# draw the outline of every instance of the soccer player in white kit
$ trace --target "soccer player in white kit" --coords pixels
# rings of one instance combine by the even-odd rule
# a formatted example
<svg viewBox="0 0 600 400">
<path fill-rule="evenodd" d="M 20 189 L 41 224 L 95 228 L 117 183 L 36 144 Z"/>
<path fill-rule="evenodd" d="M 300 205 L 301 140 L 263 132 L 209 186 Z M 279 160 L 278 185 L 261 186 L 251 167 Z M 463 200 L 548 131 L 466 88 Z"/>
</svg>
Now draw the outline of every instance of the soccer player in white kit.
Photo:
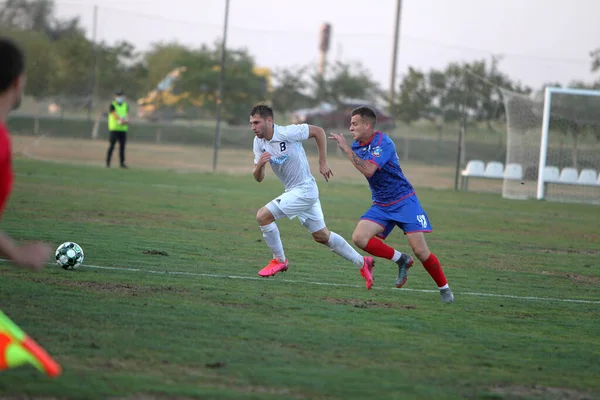
<svg viewBox="0 0 600 400">
<path fill-rule="evenodd" d="M 304 124 L 280 126 L 273 123 L 273 111 L 269 106 L 261 104 L 254 107 L 250 113 L 250 124 L 255 136 L 253 145 L 254 159 L 253 175 L 257 182 L 264 180 L 266 163 L 270 164 L 275 174 L 284 186 L 285 192 L 257 211 L 257 221 L 263 233 L 264 238 L 273 255 L 273 259 L 258 274 L 263 277 L 273 276 L 288 269 L 289 262 L 285 255 L 278 227 L 275 221 L 284 217 L 297 218 L 312 235 L 316 242 L 326 245 L 334 252 L 357 266 L 366 282 L 367 290 L 373 285 L 372 272 L 374 262 L 372 257 L 363 257 L 341 236 L 327 229 L 319 198 L 318 186 L 311 172 L 302 141 L 314 137 L 318 147 L 320 172 L 327 182 L 333 174 L 327 162 L 326 145 L 326 136 L 324 130 L 317 126 Z"/>
</svg>

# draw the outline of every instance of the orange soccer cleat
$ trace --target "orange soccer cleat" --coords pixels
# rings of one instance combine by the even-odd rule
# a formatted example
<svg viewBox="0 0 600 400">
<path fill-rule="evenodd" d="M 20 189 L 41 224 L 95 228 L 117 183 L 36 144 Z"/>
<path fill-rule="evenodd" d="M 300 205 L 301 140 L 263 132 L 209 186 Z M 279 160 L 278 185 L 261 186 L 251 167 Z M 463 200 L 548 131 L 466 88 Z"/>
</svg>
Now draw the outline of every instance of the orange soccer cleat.
<svg viewBox="0 0 600 400">
<path fill-rule="evenodd" d="M 284 272 L 288 270 L 288 266 L 289 262 L 287 259 L 283 262 L 281 262 L 276 259 L 272 259 L 267 266 L 258 272 L 258 275 L 262 277 L 268 277 L 273 276 L 280 272 Z"/>
<path fill-rule="evenodd" d="M 365 279 L 366 285 L 367 290 L 370 290 L 373 284 L 373 279 L 372 272 L 374 264 L 374 261 L 372 257 L 364 257 L 363 266 L 360 270 L 360 272 L 361 276 Z"/>
</svg>

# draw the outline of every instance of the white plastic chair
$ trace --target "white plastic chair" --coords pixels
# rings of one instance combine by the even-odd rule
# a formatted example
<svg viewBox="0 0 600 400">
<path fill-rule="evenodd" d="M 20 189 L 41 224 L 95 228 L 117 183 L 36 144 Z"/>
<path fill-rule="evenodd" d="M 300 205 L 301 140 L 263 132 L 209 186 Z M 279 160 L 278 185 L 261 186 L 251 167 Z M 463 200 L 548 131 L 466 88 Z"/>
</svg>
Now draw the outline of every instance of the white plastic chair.
<svg viewBox="0 0 600 400">
<path fill-rule="evenodd" d="M 516 180 L 520 181 L 523 177 L 523 170 L 521 165 L 516 163 L 510 163 L 508 164 L 507 164 L 503 174 L 504 179 L 512 180 Z"/>
<path fill-rule="evenodd" d="M 561 183 L 572 184 L 576 184 L 578 179 L 578 173 L 577 169 L 570 167 L 566 167 L 564 168 L 563 168 L 560 174 L 559 181 Z"/>
<path fill-rule="evenodd" d="M 463 171 L 461 171 L 461 188 L 466 191 L 468 187 L 468 181 L 469 177 L 483 177 L 484 173 L 485 165 L 483 161 L 479 160 L 470 160 Z"/>
<path fill-rule="evenodd" d="M 597 172 L 593 169 L 582 169 L 580 173 L 578 178 L 577 183 L 581 185 L 596 185 L 596 181 L 598 177 L 598 176 Z"/>
<path fill-rule="evenodd" d="M 486 166 L 484 172 L 484 177 L 488 178 L 501 179 L 503 178 L 504 174 L 504 167 L 503 163 L 495 161 L 490 161 Z"/>
<path fill-rule="evenodd" d="M 485 166 L 484 162 L 480 160 L 471 160 L 467 163 L 466 167 L 461 173 L 462 176 L 478 177 L 482 177 L 484 176 L 484 172 Z"/>
<path fill-rule="evenodd" d="M 555 166 L 545 166 L 543 176 L 544 182 L 549 183 L 555 183 L 559 182 L 559 177 L 560 175 L 559 168 Z"/>
</svg>

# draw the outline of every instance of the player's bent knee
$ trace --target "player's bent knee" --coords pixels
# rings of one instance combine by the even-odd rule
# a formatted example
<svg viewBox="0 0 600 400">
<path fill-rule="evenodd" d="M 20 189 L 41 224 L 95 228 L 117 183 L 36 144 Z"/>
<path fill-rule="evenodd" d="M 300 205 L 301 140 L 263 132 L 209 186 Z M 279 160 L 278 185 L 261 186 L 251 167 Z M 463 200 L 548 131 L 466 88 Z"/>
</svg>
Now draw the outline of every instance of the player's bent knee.
<svg viewBox="0 0 600 400">
<path fill-rule="evenodd" d="M 330 233 L 329 232 L 326 228 L 313 233 L 312 232 L 313 239 L 318 243 L 326 245 L 329 241 L 330 237 Z"/>
<path fill-rule="evenodd" d="M 370 239 L 370 238 L 361 233 L 355 231 L 352 236 L 352 242 L 358 247 L 364 250 L 364 249 L 367 245 Z"/>
<path fill-rule="evenodd" d="M 257 222 L 262 226 L 269 224 L 275 221 L 274 217 L 273 216 L 270 211 L 266 207 L 262 207 L 264 208 L 259 209 L 256 216 Z"/>
</svg>

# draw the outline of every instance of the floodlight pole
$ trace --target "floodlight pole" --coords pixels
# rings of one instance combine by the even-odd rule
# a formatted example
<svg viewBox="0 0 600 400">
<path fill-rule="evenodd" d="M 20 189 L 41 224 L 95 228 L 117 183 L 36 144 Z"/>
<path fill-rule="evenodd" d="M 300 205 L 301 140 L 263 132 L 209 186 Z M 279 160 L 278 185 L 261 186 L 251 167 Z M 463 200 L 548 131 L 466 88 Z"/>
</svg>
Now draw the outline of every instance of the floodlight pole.
<svg viewBox="0 0 600 400">
<path fill-rule="evenodd" d="M 216 113 L 216 128 L 214 145 L 213 164 L 213 172 L 216 171 L 217 165 L 218 151 L 220 147 L 221 137 L 220 127 L 221 121 L 221 114 L 223 93 L 224 79 L 226 47 L 227 32 L 228 28 L 229 0 L 225 0 L 225 9 L 224 24 L 222 45 L 221 49 L 220 70 L 218 84 L 217 110 Z"/>
</svg>

